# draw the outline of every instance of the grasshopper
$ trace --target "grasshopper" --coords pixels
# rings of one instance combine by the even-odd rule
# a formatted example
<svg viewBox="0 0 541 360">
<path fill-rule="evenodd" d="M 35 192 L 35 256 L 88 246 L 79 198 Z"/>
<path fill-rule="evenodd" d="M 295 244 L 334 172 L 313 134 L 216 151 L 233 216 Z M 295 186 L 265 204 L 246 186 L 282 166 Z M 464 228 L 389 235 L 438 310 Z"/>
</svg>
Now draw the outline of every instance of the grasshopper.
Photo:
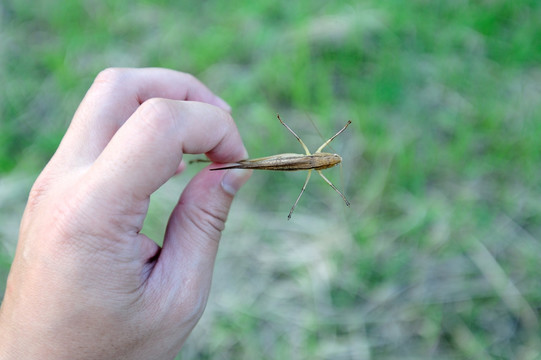
<svg viewBox="0 0 541 360">
<path fill-rule="evenodd" d="M 342 159 L 338 154 L 324 153 L 322 151 L 329 143 L 346 129 L 352 121 L 348 121 L 345 126 L 329 139 L 326 141 L 312 154 L 298 135 L 286 124 L 282 120 L 278 114 L 277 117 L 281 124 L 286 127 L 301 144 L 306 154 L 285 153 L 261 158 L 241 160 L 232 165 L 209 169 L 213 171 L 238 168 L 244 169 L 288 171 L 309 170 L 306 179 L 300 193 L 290 211 L 288 217 L 289 220 L 307 186 L 311 176 L 312 170 L 316 170 L 321 177 L 342 197 L 347 206 L 351 206 L 349 202 L 343 194 L 325 177 L 321 171 L 341 163 Z"/>
</svg>

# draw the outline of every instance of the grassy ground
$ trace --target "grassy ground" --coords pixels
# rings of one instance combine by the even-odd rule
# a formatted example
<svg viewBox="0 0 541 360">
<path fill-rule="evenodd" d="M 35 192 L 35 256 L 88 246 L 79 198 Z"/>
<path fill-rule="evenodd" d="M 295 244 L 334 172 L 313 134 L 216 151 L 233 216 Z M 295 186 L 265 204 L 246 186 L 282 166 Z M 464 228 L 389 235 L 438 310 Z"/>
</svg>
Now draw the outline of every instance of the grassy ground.
<svg viewBox="0 0 541 360">
<path fill-rule="evenodd" d="M 323 181 L 314 177 L 290 222 L 285 218 L 305 178 L 302 174 L 257 173 L 239 195 L 232 211 L 219 256 L 213 291 L 206 314 L 178 358 L 183 359 L 253 359 L 257 358 L 326 359 L 467 359 L 540 359 L 541 257 L 541 150 L 541 105 L 541 3 L 534 1 L 408 1 L 386 0 L 346 1 L 168 1 L 118 2 L 110 6 L 95 1 L 65 2 L 11 0 L 0 4 L 0 172 L 0 234 L 6 253 L 0 259 L 0 271 L 6 274 L 28 186 L 55 148 L 75 108 L 98 71 L 109 66 L 163 66 L 194 73 L 233 106 L 235 118 L 252 157 L 301 150 L 299 144 L 275 119 L 276 112 L 314 149 L 351 118 L 352 126 L 332 144 L 344 158 L 343 175 L 332 169 L 329 176 L 343 190 L 353 204 L 349 209 Z M 186 175 L 167 184 L 154 198 L 145 231 L 157 239 Z M 319 127 L 319 136 L 310 119 Z"/>
</svg>

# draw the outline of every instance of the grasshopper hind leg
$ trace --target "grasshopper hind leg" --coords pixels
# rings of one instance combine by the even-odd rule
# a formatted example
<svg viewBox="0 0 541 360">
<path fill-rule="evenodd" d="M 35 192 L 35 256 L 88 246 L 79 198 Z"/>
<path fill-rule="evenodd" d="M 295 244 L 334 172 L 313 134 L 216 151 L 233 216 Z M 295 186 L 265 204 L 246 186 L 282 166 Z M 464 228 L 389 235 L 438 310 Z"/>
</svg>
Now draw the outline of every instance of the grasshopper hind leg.
<svg viewBox="0 0 541 360">
<path fill-rule="evenodd" d="M 288 216 L 288 220 L 290 220 L 291 217 L 293 212 L 295 209 L 301 197 L 305 190 L 310 178 L 312 170 L 310 169 L 308 172 L 307 177 L 299 195 L 296 200 L 290 211 Z"/>
<path fill-rule="evenodd" d="M 348 207 L 349 205 L 350 207 L 350 203 L 342 193 L 326 178 L 320 170 L 317 170 L 318 174 L 336 191 L 342 198 Z"/>
</svg>

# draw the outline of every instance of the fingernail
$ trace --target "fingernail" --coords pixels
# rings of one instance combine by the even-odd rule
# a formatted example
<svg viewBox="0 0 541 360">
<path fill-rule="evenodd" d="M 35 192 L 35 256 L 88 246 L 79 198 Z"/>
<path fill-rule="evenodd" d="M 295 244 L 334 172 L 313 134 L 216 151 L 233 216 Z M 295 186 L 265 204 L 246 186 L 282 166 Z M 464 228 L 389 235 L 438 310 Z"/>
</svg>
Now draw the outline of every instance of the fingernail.
<svg viewBox="0 0 541 360">
<path fill-rule="evenodd" d="M 224 100 L 221 98 L 217 96 L 215 96 L 216 100 L 216 105 L 222 109 L 230 113 L 232 109 L 230 105 Z"/>
<path fill-rule="evenodd" d="M 244 183 L 248 180 L 252 173 L 252 170 L 242 169 L 229 169 L 225 174 L 222 179 L 221 185 L 224 191 L 234 196 Z"/>
</svg>

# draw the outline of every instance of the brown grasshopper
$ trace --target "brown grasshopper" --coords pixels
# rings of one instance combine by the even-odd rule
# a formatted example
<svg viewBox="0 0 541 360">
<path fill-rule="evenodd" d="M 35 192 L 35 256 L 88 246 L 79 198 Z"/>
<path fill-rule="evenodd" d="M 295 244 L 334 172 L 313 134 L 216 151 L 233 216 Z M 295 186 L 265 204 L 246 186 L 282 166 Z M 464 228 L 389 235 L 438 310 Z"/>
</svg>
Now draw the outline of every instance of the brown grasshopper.
<svg viewBox="0 0 541 360">
<path fill-rule="evenodd" d="M 321 171 L 341 163 L 342 159 L 338 154 L 325 153 L 321 152 L 329 143 L 346 129 L 352 121 L 348 121 L 345 126 L 329 139 L 326 141 L 312 154 L 298 135 L 286 124 L 281 119 L 277 114 L 279 120 L 293 135 L 300 143 L 305 151 L 305 154 L 286 153 L 265 157 L 253 159 L 241 160 L 232 165 L 209 169 L 213 171 L 238 168 L 243 169 L 289 171 L 308 170 L 307 177 L 300 193 L 290 211 L 288 217 L 289 221 L 295 208 L 305 190 L 311 176 L 312 170 L 316 170 L 321 177 L 340 195 L 345 202 L 347 206 L 351 206 L 349 202 L 343 194 L 323 175 Z"/>
</svg>

